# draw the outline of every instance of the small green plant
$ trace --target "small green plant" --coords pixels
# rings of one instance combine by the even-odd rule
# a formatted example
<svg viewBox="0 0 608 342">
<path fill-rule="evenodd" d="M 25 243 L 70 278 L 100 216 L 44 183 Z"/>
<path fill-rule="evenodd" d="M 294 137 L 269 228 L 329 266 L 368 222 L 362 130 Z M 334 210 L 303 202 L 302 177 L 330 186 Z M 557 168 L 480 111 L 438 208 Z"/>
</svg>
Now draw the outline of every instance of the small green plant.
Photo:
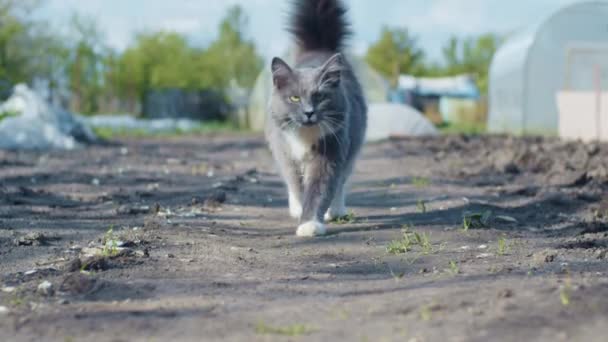
<svg viewBox="0 0 608 342">
<path fill-rule="evenodd" d="M 483 228 L 487 227 L 492 214 L 492 212 L 488 210 L 481 213 L 478 212 L 476 213 L 465 212 L 463 215 L 463 224 L 462 228 L 465 232 L 470 229 Z"/>
<path fill-rule="evenodd" d="M 336 218 L 330 222 L 341 225 L 346 224 L 352 224 L 356 222 L 356 217 L 354 213 L 354 212 L 351 211 L 351 212 L 344 216 Z"/>
<path fill-rule="evenodd" d="M 430 185 L 430 181 L 428 178 L 424 177 L 415 177 L 412 179 L 412 183 L 415 187 L 422 188 L 426 187 Z"/>
<path fill-rule="evenodd" d="M 389 265 L 389 270 L 391 275 L 395 281 L 397 281 L 401 279 L 405 276 L 405 273 L 403 272 L 395 273 L 392 268 L 391 269 Z"/>
<path fill-rule="evenodd" d="M 507 241 L 506 241 L 505 237 L 500 237 L 498 240 L 497 254 L 501 256 L 506 254 L 506 253 L 508 249 Z"/>
<path fill-rule="evenodd" d="M 571 279 L 569 275 L 568 275 L 563 286 L 560 287 L 560 291 L 559 293 L 561 304 L 564 306 L 568 306 L 571 302 L 571 294 L 572 290 Z"/>
<path fill-rule="evenodd" d="M 423 200 L 418 200 L 417 203 L 417 211 L 420 213 L 426 213 L 427 209 L 426 206 L 426 202 Z"/>
<path fill-rule="evenodd" d="M 108 257 L 116 256 L 118 253 L 118 242 L 113 232 L 113 226 L 110 226 L 109 230 L 105 233 L 103 240 L 103 244 L 102 255 Z"/>
<path fill-rule="evenodd" d="M 424 321 L 430 321 L 432 318 L 432 311 L 430 305 L 423 305 L 420 310 L 420 318 Z"/>
<path fill-rule="evenodd" d="M 420 233 L 414 232 L 414 236 L 415 238 L 416 244 L 422 248 L 422 252 L 425 254 L 429 254 L 433 251 L 432 245 L 430 241 L 429 235 L 425 233 Z"/>
<path fill-rule="evenodd" d="M 387 252 L 391 254 L 403 254 L 408 252 L 412 250 L 413 246 L 419 246 L 423 254 L 429 254 L 433 252 L 433 247 L 430 241 L 430 235 L 425 233 L 412 232 L 407 225 L 402 230 L 402 234 L 401 239 L 391 241 L 387 246 Z"/>
<path fill-rule="evenodd" d="M 412 235 L 412 233 L 410 233 L 408 228 L 404 228 L 402 231 L 402 236 L 400 240 L 394 240 L 389 243 L 387 247 L 387 252 L 390 254 L 402 254 L 406 253 L 410 251 L 414 242 Z"/>
<path fill-rule="evenodd" d="M 454 276 L 460 273 L 460 270 L 458 264 L 453 260 L 452 259 L 449 263 L 449 272 Z"/>
<path fill-rule="evenodd" d="M 306 326 L 301 324 L 296 324 L 283 327 L 274 327 L 261 322 L 256 325 L 255 330 L 257 334 L 270 334 L 288 336 L 292 337 L 305 335 L 309 334 L 313 332 L 313 330 Z"/>
</svg>

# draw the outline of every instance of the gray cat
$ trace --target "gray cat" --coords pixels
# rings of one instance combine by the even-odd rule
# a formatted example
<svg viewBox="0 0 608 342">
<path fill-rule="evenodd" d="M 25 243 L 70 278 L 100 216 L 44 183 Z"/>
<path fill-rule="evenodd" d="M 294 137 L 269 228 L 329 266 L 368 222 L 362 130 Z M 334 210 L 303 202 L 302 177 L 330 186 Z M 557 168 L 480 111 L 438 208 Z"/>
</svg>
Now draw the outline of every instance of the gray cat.
<svg viewBox="0 0 608 342">
<path fill-rule="evenodd" d="M 346 215 L 345 200 L 345 183 L 353 170 L 354 164 L 364 140 L 367 123 L 367 108 L 362 89 L 350 65 L 342 53 L 343 43 L 350 34 L 348 24 L 345 18 L 346 9 L 339 0 L 296 0 L 294 4 L 289 30 L 295 38 L 297 49 L 293 68 L 280 58 L 272 59 L 273 90 L 269 105 L 269 114 L 265 130 L 268 143 L 288 189 L 289 211 L 292 217 L 299 219 L 297 236 L 312 236 L 323 235 L 327 232 L 322 220 L 329 220 Z"/>
</svg>

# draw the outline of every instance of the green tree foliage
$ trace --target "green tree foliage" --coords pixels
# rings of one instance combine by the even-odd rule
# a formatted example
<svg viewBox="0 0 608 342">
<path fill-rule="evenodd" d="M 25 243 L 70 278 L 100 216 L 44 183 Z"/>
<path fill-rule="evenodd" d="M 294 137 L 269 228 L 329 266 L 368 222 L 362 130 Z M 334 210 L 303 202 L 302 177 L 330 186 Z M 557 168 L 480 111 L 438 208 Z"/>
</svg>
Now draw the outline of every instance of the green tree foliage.
<svg viewBox="0 0 608 342">
<path fill-rule="evenodd" d="M 40 1 L 34 0 L 0 0 L 0 80 L 11 83 L 27 82 L 36 79 L 47 79 L 51 88 L 56 87 L 61 73 L 65 67 L 66 48 L 58 37 L 50 32 L 44 23 L 32 21 L 28 15 L 40 5 Z"/>
<path fill-rule="evenodd" d="M 103 45 L 103 36 L 96 23 L 93 19 L 77 15 L 73 15 L 71 24 L 73 39 L 74 45 L 70 47 L 70 52 L 68 56 L 69 89 L 71 93 L 71 104 L 72 110 L 87 114 L 94 113 L 99 109 L 99 96 L 104 86 L 103 72 L 104 66 L 104 56 L 107 50 Z"/>
<path fill-rule="evenodd" d="M 228 11 L 227 14 L 220 24 L 220 31 L 219 38 L 211 45 L 203 56 L 217 66 L 223 73 L 222 78 L 227 81 L 235 80 L 241 87 L 252 88 L 259 73 L 262 67 L 262 59 L 257 53 L 254 43 L 245 39 L 244 33 L 248 24 L 248 19 L 239 5 L 231 7 Z"/>
<path fill-rule="evenodd" d="M 247 22 L 247 18 L 240 7 L 236 6 L 230 9 L 220 25 L 219 36 L 207 49 L 192 47 L 184 36 L 173 32 L 153 32 L 139 34 L 132 45 L 121 54 L 109 54 L 106 59 L 106 80 L 112 93 L 126 101 L 136 98 L 142 102 L 147 92 L 154 89 L 172 88 L 187 89 L 212 89 L 222 91 L 229 87 L 231 81 L 235 80 L 242 87 L 251 88 L 262 66 L 262 59 L 258 54 L 254 44 L 243 37 Z"/>
<path fill-rule="evenodd" d="M 488 73 L 490 64 L 494 54 L 501 43 L 501 38 L 493 34 L 484 34 L 477 37 L 458 38 L 453 36 L 442 49 L 442 59 L 439 63 L 426 60 L 423 51 L 418 47 L 417 39 L 406 29 L 384 27 L 378 40 L 370 46 L 367 52 L 366 59 L 369 65 L 394 84 L 400 74 L 409 74 L 417 76 L 437 77 L 458 75 L 463 73 L 473 75 L 481 92 L 486 94 L 488 86 Z"/>
<path fill-rule="evenodd" d="M 371 45 L 367 52 L 366 59 L 369 65 L 394 84 L 396 84 L 399 75 L 406 74 L 421 75 L 424 70 L 424 66 L 423 61 L 424 57 L 424 53 L 418 46 L 417 38 L 406 29 L 384 27 L 378 41 Z"/>
<path fill-rule="evenodd" d="M 485 34 L 478 37 L 471 37 L 460 39 L 457 37 L 452 37 L 442 49 L 444 61 L 443 72 L 444 75 L 454 75 L 466 73 L 474 75 L 476 78 L 477 84 L 482 93 L 486 93 L 488 88 L 488 75 L 489 69 L 493 56 L 500 44 L 501 40 L 499 37 L 493 34 Z"/>
</svg>

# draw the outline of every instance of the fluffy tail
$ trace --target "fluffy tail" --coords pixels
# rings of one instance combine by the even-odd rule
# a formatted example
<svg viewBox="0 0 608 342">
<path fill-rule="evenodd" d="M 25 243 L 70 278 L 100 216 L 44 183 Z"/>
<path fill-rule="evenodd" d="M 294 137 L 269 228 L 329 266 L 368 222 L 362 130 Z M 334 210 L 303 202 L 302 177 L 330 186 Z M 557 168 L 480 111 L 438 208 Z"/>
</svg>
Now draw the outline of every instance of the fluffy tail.
<svg viewBox="0 0 608 342">
<path fill-rule="evenodd" d="M 351 34 L 350 25 L 345 16 L 347 11 L 341 0 L 295 0 L 293 3 L 293 10 L 289 24 L 288 30 L 295 38 L 300 52 L 313 51 L 324 51 L 337 52 L 342 49 L 346 39 Z"/>
</svg>

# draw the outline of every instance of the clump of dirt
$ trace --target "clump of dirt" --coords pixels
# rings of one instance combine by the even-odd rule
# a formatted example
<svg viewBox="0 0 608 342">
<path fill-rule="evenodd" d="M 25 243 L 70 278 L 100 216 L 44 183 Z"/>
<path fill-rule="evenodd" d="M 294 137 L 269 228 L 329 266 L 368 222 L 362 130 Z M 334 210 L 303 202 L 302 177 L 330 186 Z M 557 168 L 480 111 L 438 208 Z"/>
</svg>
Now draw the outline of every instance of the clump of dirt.
<svg viewBox="0 0 608 342">
<path fill-rule="evenodd" d="M 58 240 L 59 238 L 55 236 L 50 236 L 44 233 L 38 232 L 31 232 L 14 239 L 12 243 L 16 246 L 39 246 L 48 245 L 52 241 Z"/>
</svg>

